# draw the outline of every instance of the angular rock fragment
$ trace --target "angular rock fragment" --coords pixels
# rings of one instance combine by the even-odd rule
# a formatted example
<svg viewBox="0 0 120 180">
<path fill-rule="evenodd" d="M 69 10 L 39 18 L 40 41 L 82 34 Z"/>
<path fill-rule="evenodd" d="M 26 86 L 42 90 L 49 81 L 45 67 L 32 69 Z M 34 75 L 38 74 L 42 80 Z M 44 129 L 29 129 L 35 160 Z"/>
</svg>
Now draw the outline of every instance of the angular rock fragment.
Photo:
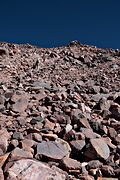
<svg viewBox="0 0 120 180">
<path fill-rule="evenodd" d="M 70 144 L 74 153 L 75 151 L 77 153 L 81 151 L 85 145 L 85 140 L 77 140 L 73 141 L 70 141 Z"/>
<path fill-rule="evenodd" d="M 46 118 L 44 128 L 47 128 L 51 130 L 54 130 L 55 124 L 51 122 L 47 119 Z"/>
<path fill-rule="evenodd" d="M 62 159 L 61 163 L 61 167 L 69 172 L 70 170 L 80 170 L 81 168 L 81 163 L 79 161 L 66 157 Z M 74 171 L 74 172 L 75 172 L 76 171 Z"/>
<path fill-rule="evenodd" d="M 80 117 L 78 124 L 79 126 L 79 122 L 81 127 L 81 125 L 86 128 L 91 128 L 91 127 L 88 121 L 85 117 L 81 118 Z"/>
<path fill-rule="evenodd" d="M 93 161 L 89 161 L 87 165 L 87 168 L 90 169 L 94 169 L 98 168 L 102 166 L 102 163 L 98 160 L 91 160 Z"/>
<path fill-rule="evenodd" d="M 13 95 L 11 99 L 12 103 L 13 101 L 14 103 L 11 107 L 12 111 L 16 112 L 17 113 L 22 113 L 27 109 L 28 103 L 28 97 L 22 96 L 24 97 L 17 95 Z"/>
<path fill-rule="evenodd" d="M 13 132 L 13 139 L 21 140 L 24 139 L 23 134 L 19 132 L 15 132 L 14 134 Z"/>
<path fill-rule="evenodd" d="M 92 131 L 94 130 L 87 128 L 81 128 L 80 131 L 84 134 L 86 139 L 91 139 L 98 138 L 102 137 L 100 135 Z"/>
<path fill-rule="evenodd" d="M 27 99 L 23 98 L 19 99 L 14 105 L 13 103 L 12 109 L 14 112 L 18 112 L 19 113 L 24 112 L 27 108 L 28 103 Z"/>
<path fill-rule="evenodd" d="M 34 153 L 34 150 L 31 148 L 37 144 L 34 140 L 25 139 L 19 143 L 19 146 L 24 150 L 29 152 Z"/>
<path fill-rule="evenodd" d="M 24 150 L 17 147 L 10 153 L 9 158 L 9 163 L 11 160 L 11 162 L 15 160 L 18 160 L 24 158 L 33 158 L 33 157 L 32 153 Z"/>
<path fill-rule="evenodd" d="M 37 133 L 33 133 L 32 135 L 32 139 L 35 141 L 40 142 L 42 141 L 42 136 L 41 135 Z"/>
<path fill-rule="evenodd" d="M 47 142 L 43 141 L 43 142 L 38 144 L 37 147 L 37 149 L 36 158 L 39 159 L 43 157 L 44 159 L 44 157 L 49 159 L 56 160 L 60 160 L 69 154 L 69 152 L 65 149 L 64 145 L 61 144 L 53 141 L 49 141 Z"/>
<path fill-rule="evenodd" d="M 42 179 L 47 180 L 47 179 L 60 180 L 66 180 L 67 176 L 64 172 L 57 170 L 57 169 L 55 170 L 51 168 L 47 165 L 41 162 L 35 161 L 36 160 L 24 159 L 20 159 L 22 160 L 15 161 L 11 167 L 7 170 L 6 175 L 6 180 L 34 180 Z"/>
<path fill-rule="evenodd" d="M 89 146 L 85 152 L 84 154 L 88 159 L 93 160 L 97 159 L 97 158 L 101 159 L 105 159 L 105 160 L 109 157 L 110 153 L 110 150 L 108 146 L 102 139 L 98 138 L 94 139 L 91 139 L 90 142 Z"/>
</svg>

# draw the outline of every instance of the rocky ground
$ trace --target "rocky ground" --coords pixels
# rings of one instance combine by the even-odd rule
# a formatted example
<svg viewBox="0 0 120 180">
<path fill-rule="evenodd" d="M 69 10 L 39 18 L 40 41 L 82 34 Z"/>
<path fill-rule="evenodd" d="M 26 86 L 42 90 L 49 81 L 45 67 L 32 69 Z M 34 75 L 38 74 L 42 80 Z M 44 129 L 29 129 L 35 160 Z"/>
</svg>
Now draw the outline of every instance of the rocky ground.
<svg viewBox="0 0 120 180">
<path fill-rule="evenodd" d="M 78 41 L 73 41 L 68 46 L 48 49 L 35 47 L 30 45 L 20 45 L 5 43 L 0 43 L 0 180 L 88 180 L 118 180 L 120 176 L 120 50 L 102 49 L 93 46 L 81 45 Z"/>
</svg>

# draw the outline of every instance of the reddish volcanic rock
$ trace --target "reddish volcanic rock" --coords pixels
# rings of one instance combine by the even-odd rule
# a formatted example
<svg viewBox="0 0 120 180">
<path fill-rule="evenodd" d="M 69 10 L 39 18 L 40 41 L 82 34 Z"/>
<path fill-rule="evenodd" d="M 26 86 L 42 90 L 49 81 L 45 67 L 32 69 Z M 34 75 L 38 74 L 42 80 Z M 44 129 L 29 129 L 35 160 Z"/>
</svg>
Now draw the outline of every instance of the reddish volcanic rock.
<svg viewBox="0 0 120 180">
<path fill-rule="evenodd" d="M 83 45 L 77 41 L 72 41 L 68 46 L 53 48 L 40 48 L 30 45 L 21 45 L 6 43 L 0 43 L 0 169 L 0 179 L 22 180 L 33 179 L 53 179 L 58 180 L 65 179 L 76 180 L 74 179 L 92 180 L 109 178 L 118 179 L 120 176 L 120 90 L 120 51 L 111 49 L 103 49 L 92 46 Z"/>
</svg>

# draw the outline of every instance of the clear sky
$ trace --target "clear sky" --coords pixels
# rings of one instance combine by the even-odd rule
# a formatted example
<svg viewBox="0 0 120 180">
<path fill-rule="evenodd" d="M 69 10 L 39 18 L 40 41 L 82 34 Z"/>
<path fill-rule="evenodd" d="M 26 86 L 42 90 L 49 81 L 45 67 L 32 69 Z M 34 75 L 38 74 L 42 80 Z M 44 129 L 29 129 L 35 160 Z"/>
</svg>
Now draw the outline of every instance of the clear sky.
<svg viewBox="0 0 120 180">
<path fill-rule="evenodd" d="M 40 46 L 41 47 L 55 47 L 64 45 L 68 44 L 71 40 L 79 40 L 83 44 L 94 45 L 98 47 L 109 48 L 120 49 L 120 0 L 0 0 L 0 41 L 10 42 L 23 44 L 24 43 L 28 43 Z"/>
</svg>

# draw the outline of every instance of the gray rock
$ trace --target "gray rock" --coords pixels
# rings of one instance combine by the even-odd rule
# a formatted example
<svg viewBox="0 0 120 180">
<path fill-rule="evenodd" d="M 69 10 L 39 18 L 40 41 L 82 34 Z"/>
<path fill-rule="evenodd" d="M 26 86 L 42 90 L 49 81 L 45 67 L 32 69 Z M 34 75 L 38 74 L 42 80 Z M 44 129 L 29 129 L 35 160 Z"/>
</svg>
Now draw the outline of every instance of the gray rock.
<svg viewBox="0 0 120 180">
<path fill-rule="evenodd" d="M 33 117 L 31 121 L 30 122 L 32 125 L 37 124 L 39 122 L 41 122 L 41 124 L 44 120 L 44 118 L 39 116 L 37 117 Z"/>
<path fill-rule="evenodd" d="M 68 155 L 68 151 L 65 149 L 64 145 L 61 144 L 53 141 L 49 141 L 47 142 L 43 141 L 43 142 L 38 144 L 37 147 L 37 151 L 36 158 L 39 159 L 43 156 L 44 157 L 49 158 L 53 160 L 60 160 L 66 156 Z"/>
<path fill-rule="evenodd" d="M 28 104 L 28 100 L 25 98 L 21 98 L 19 99 L 15 102 L 16 103 L 12 105 L 12 111 L 19 113 L 20 113 L 24 112 L 27 108 Z"/>
<path fill-rule="evenodd" d="M 87 165 L 87 168 L 90 169 L 94 169 L 98 168 L 102 166 L 102 163 L 98 160 L 91 160 L 93 161 L 89 161 Z"/>
<path fill-rule="evenodd" d="M 13 135 L 13 139 L 22 140 L 24 139 L 23 134 L 19 132 L 14 132 Z"/>
</svg>

